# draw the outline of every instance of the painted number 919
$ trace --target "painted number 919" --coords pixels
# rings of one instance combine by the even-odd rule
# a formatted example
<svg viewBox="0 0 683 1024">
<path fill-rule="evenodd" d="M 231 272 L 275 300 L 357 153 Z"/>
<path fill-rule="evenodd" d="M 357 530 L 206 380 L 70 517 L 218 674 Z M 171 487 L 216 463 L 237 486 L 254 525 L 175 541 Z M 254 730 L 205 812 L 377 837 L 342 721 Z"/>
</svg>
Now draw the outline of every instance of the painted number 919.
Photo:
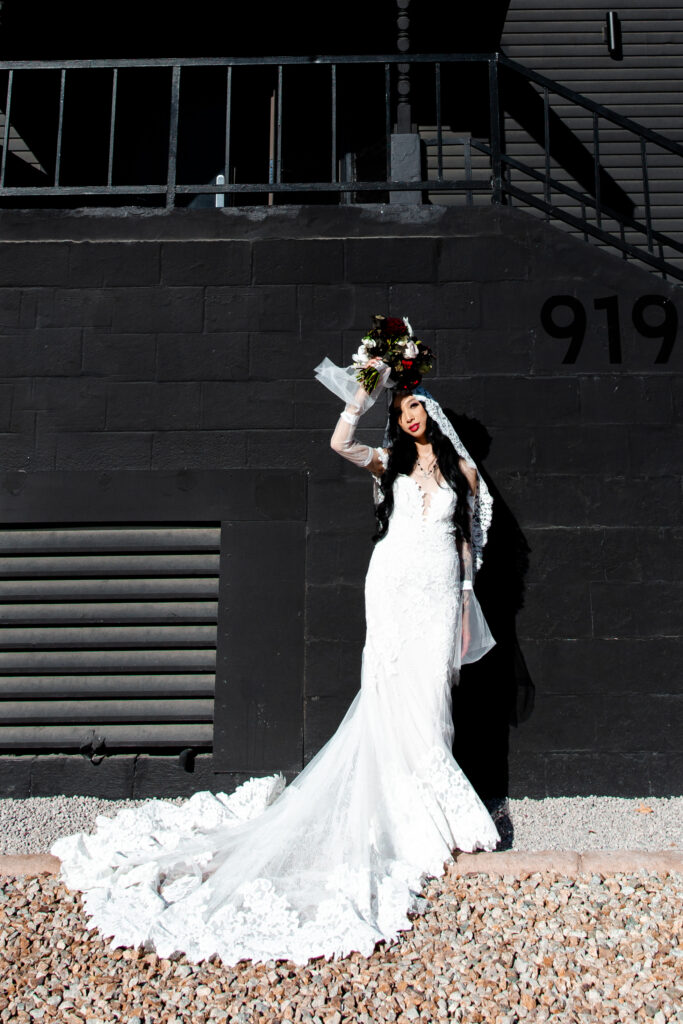
<svg viewBox="0 0 683 1024">
<path fill-rule="evenodd" d="M 541 323 L 547 334 L 556 339 L 569 339 L 570 343 L 562 361 L 565 365 L 575 363 L 581 349 L 587 329 L 587 314 L 583 302 L 571 295 L 555 295 L 548 298 L 541 309 Z M 649 294 L 639 297 L 633 305 L 632 320 L 636 331 L 645 338 L 662 340 L 654 362 L 658 364 L 668 363 L 676 337 L 678 326 L 678 316 L 676 308 L 671 300 L 661 295 Z M 607 328 L 608 358 L 611 364 L 622 364 L 622 348 L 618 296 L 609 296 L 594 299 L 593 306 L 596 311 L 605 311 Z M 555 312 L 561 309 L 569 310 L 571 315 L 567 323 L 564 315 L 560 324 L 555 318 Z M 655 323 L 651 323 L 646 311 L 659 310 L 661 315 L 655 315 Z"/>
</svg>

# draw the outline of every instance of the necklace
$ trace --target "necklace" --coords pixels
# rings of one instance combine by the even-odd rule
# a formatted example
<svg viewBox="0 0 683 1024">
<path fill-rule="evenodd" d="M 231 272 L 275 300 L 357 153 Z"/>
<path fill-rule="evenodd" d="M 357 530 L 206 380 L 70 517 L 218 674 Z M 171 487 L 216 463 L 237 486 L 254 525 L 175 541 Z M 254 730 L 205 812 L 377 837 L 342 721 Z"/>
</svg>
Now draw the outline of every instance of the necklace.
<svg viewBox="0 0 683 1024">
<path fill-rule="evenodd" d="M 436 467 L 437 461 L 436 456 L 433 456 L 431 462 L 427 470 L 418 457 L 417 466 L 423 478 L 427 479 L 433 476 Z"/>
</svg>

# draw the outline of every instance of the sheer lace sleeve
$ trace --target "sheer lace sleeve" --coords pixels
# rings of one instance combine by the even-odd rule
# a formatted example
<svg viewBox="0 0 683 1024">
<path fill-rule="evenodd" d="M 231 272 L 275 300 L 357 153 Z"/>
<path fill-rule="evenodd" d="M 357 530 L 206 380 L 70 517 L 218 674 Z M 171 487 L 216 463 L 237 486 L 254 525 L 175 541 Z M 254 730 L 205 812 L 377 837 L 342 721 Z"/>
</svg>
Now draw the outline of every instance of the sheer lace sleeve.
<svg viewBox="0 0 683 1024">
<path fill-rule="evenodd" d="M 367 467 L 372 459 L 374 449 L 355 440 L 355 432 L 359 414 L 353 411 L 354 406 L 347 406 L 340 416 L 330 441 L 331 448 L 349 461 L 360 467 Z"/>
<path fill-rule="evenodd" d="M 347 403 L 334 430 L 330 443 L 333 450 L 354 464 L 369 469 L 376 478 L 383 473 L 387 461 L 379 454 L 383 450 L 370 447 L 355 440 L 355 429 L 361 415 L 371 407 L 388 386 L 391 371 L 389 366 L 381 366 L 378 382 L 370 395 L 359 384 L 355 376 L 358 368 L 354 366 L 343 368 L 338 367 L 326 358 L 315 370 L 316 377 L 322 384 Z"/>
<path fill-rule="evenodd" d="M 349 461 L 360 467 L 369 469 L 376 477 L 383 473 L 386 463 L 386 455 L 383 449 L 372 448 L 355 440 L 355 431 L 360 415 L 356 410 L 358 406 L 348 404 L 346 408 L 341 414 L 330 441 L 331 448 Z"/>
</svg>

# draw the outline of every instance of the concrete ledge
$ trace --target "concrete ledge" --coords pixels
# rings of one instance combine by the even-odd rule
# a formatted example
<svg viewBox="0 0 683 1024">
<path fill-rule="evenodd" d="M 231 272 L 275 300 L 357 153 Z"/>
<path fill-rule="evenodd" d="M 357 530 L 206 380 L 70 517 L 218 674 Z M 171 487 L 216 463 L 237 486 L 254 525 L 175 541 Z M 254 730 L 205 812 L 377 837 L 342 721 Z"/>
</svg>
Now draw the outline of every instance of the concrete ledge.
<svg viewBox="0 0 683 1024">
<path fill-rule="evenodd" d="M 60 867 L 60 860 L 56 857 L 49 854 L 31 854 L 29 855 L 8 855 L 0 856 L 0 876 L 30 876 L 42 874 L 58 874 Z"/>
<path fill-rule="evenodd" d="M 608 851 L 586 851 L 580 855 L 581 871 L 605 875 L 617 872 L 631 872 L 643 869 L 652 873 L 661 874 L 676 872 L 683 873 L 683 851 L 631 851 L 612 850 Z"/>
<path fill-rule="evenodd" d="M 457 854 L 454 866 L 451 870 L 456 875 L 483 873 L 494 875 L 505 875 L 524 876 L 536 872 L 555 872 L 575 877 L 579 870 L 579 862 L 580 854 L 572 851 L 551 851 L 510 851 L 463 853 Z"/>
<path fill-rule="evenodd" d="M 544 851 L 512 851 L 459 853 L 451 870 L 456 876 L 483 873 L 494 875 L 512 875 L 524 878 L 533 873 L 539 872 L 559 874 L 573 878 L 582 873 L 600 874 L 606 876 L 618 873 L 628 873 L 643 870 L 656 874 L 683 873 L 683 851 L 599 850 L 581 852 L 548 850 Z"/>
<path fill-rule="evenodd" d="M 419 205 L 407 208 L 382 204 L 336 206 L 315 204 L 266 207 L 226 207 L 219 209 L 148 209 L 144 211 L 129 208 L 89 207 L 73 210 L 17 210 L 3 209 L 0 213 L 0 242 L 85 241 L 155 241 L 246 240 L 296 238 L 339 238 L 431 235 L 436 237 L 469 235 L 474 224 L 478 233 L 484 221 L 488 233 L 500 234 L 502 220 L 517 222 L 525 231 L 529 226 L 529 215 L 512 207 L 483 206 L 478 208 Z"/>
<path fill-rule="evenodd" d="M 494 876 L 512 875 L 524 878 L 536 872 L 562 875 L 573 878 L 582 873 L 608 875 L 636 872 L 643 870 L 656 874 L 683 873 L 683 851 L 600 850 L 580 852 L 547 850 L 543 851 L 512 851 L 459 853 L 449 871 L 452 875 L 488 874 Z M 60 867 L 59 859 L 49 854 L 0 856 L 0 876 L 30 876 L 42 874 L 58 874 Z"/>
</svg>

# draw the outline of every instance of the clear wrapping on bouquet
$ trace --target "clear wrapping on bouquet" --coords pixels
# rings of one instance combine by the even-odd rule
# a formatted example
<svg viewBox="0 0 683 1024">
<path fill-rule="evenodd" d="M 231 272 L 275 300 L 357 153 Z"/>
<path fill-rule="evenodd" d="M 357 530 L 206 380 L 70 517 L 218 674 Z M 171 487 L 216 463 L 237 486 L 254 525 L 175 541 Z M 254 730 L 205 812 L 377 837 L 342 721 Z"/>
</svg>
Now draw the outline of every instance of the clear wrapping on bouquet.
<svg viewBox="0 0 683 1024">
<path fill-rule="evenodd" d="M 325 357 L 321 363 L 315 368 L 314 372 L 319 382 L 336 395 L 346 404 L 359 406 L 359 391 L 362 404 L 361 412 L 365 412 L 374 404 L 379 396 L 385 391 L 391 370 L 389 366 L 384 366 L 380 372 L 379 381 L 371 393 L 365 392 L 356 377 L 358 368 L 355 364 L 342 368 L 333 363 L 329 358 Z"/>
<path fill-rule="evenodd" d="M 469 621 L 470 640 L 467 651 L 461 658 L 461 665 L 468 664 L 479 660 L 494 646 L 496 642 L 491 633 L 482 611 L 481 607 L 475 595 L 474 590 L 463 591 L 463 599 L 467 594 L 468 606 L 467 612 Z M 457 645 L 459 650 L 461 645 Z"/>
</svg>

